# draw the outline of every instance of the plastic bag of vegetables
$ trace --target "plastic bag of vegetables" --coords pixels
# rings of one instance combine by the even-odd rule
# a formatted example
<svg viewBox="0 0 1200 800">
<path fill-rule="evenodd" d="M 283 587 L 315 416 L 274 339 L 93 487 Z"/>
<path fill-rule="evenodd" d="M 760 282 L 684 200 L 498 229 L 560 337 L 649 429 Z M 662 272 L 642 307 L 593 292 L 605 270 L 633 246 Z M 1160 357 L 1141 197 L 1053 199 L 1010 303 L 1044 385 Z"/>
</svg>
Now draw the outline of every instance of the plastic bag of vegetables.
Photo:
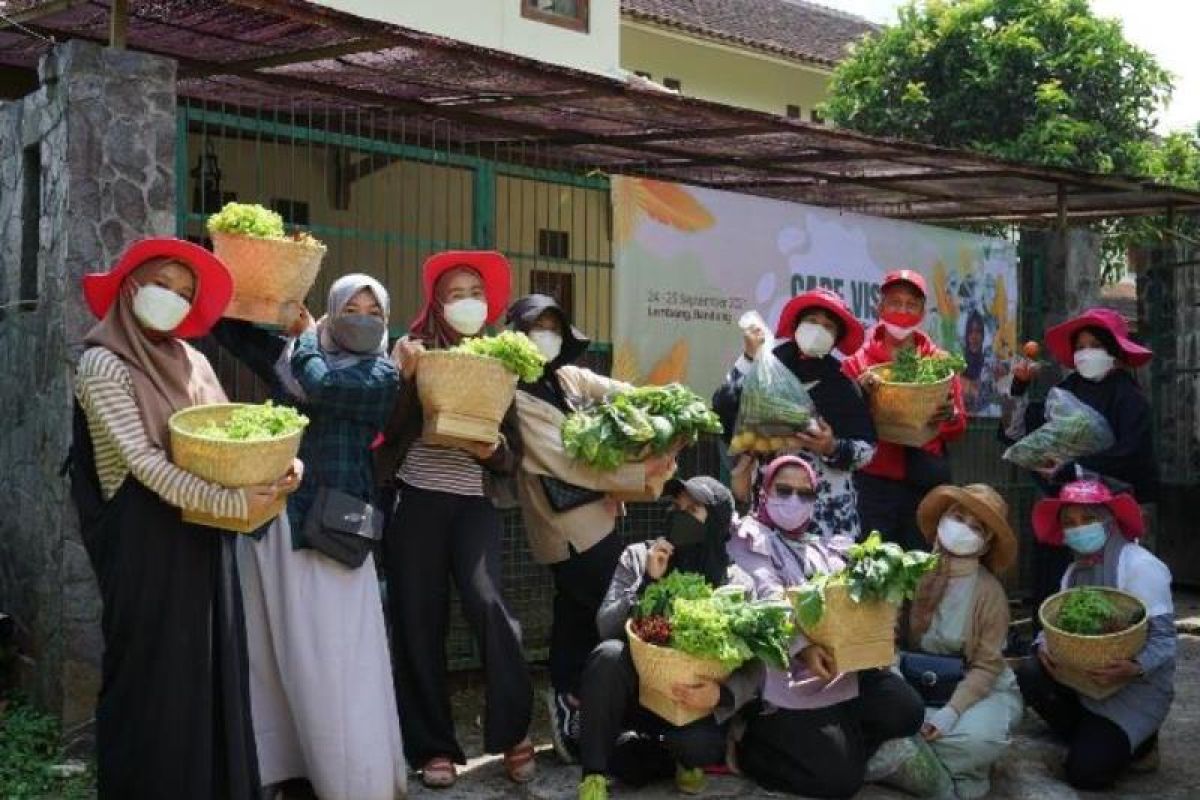
<svg viewBox="0 0 1200 800">
<path fill-rule="evenodd" d="M 1115 438 L 1109 425 L 1101 414 L 1067 390 L 1055 387 L 1048 392 L 1045 407 L 1045 423 L 1009 447 L 1003 455 L 1003 459 L 1033 471 L 1055 463 L 1065 463 L 1106 450 L 1114 444 Z"/>
<path fill-rule="evenodd" d="M 770 453 L 788 449 L 790 437 L 797 433 L 808 430 L 815 424 L 816 411 L 813 400 L 799 379 L 773 352 L 777 343 L 768 337 L 744 380 L 734 432 L 730 447 L 731 455 L 746 452 Z"/>
</svg>

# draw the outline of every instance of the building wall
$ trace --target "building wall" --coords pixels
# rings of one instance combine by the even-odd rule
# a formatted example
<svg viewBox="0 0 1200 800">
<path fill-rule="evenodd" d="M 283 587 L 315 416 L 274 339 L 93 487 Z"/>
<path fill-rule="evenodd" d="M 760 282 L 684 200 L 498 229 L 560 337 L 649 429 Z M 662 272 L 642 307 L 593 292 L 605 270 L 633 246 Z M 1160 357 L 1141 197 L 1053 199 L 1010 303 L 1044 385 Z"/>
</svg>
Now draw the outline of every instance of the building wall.
<svg viewBox="0 0 1200 800">
<path fill-rule="evenodd" d="M 41 88 L 21 100 L 0 104 L 0 342 L 0 464 L 5 465 L 0 488 L 0 607 L 15 616 L 34 664 L 27 687 L 44 706 L 61 715 L 68 731 L 89 721 L 98 688 L 102 645 L 99 632 L 100 602 L 61 468 L 71 441 L 73 397 L 71 379 L 85 333 L 94 323 L 80 293 L 81 275 L 110 265 L 131 242 L 146 235 L 171 233 L 174 196 L 174 62 L 72 40 L 53 49 L 41 64 Z"/>
<path fill-rule="evenodd" d="M 544 61 L 611 76 L 618 73 L 619 0 L 590 0 L 590 30 L 585 34 L 523 17 L 521 11 L 522 0 L 393 0 L 385 3 L 378 0 L 325 0 L 322 5 L 370 19 L 374 19 Z"/>
<path fill-rule="evenodd" d="M 813 108 L 826 97 L 829 72 L 821 68 L 712 41 L 702 40 L 682 33 L 626 19 L 621 24 L 621 65 L 629 71 L 649 73 L 651 80 L 661 84 L 667 77 L 681 81 L 681 91 L 685 95 L 781 115 L 785 115 L 788 105 L 800 105 L 803 119 L 810 120 Z"/>
</svg>

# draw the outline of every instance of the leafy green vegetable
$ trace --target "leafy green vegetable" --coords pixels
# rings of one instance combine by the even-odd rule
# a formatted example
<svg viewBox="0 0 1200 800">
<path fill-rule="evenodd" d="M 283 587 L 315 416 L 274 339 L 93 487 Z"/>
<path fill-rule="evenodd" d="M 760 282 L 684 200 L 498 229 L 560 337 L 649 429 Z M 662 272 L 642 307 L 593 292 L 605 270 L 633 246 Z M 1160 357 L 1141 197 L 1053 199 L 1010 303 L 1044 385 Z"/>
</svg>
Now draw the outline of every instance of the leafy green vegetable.
<svg viewBox="0 0 1200 800">
<path fill-rule="evenodd" d="M 221 211 L 209 217 L 206 227 L 210 233 L 223 233 L 238 234 L 271 239 L 281 239 L 285 236 L 283 219 L 279 214 L 257 204 L 227 203 Z"/>
<path fill-rule="evenodd" d="M 966 366 L 964 359 L 959 354 L 949 353 L 931 356 L 919 356 L 915 347 L 910 346 L 897 349 L 893 360 L 883 376 L 888 382 L 906 384 L 925 384 L 936 383 L 964 370 Z"/>
<path fill-rule="evenodd" d="M 1027 469 L 1036 470 L 1054 462 L 1065 463 L 1109 449 L 1115 441 L 1112 430 L 1101 414 L 1081 401 L 1071 392 L 1056 387 L 1048 393 L 1045 408 L 1045 423 L 1016 442 L 1005 451 L 1002 458 Z"/>
<path fill-rule="evenodd" d="M 565 449 L 571 457 L 601 470 L 612 471 L 629 461 L 651 454 L 662 454 L 677 446 L 692 444 L 704 433 L 720 433 L 722 428 L 719 420 L 700 397 L 684 386 L 673 384 L 663 387 L 640 387 L 615 394 L 605 403 L 569 415 L 564 421 L 561 431 Z"/>
<path fill-rule="evenodd" d="M 652 616 L 668 616 L 675 598 L 698 599 L 712 597 L 713 591 L 701 574 L 673 570 L 666 575 L 646 588 L 635 612 L 635 616 L 642 618 Z"/>
<path fill-rule="evenodd" d="M 456 352 L 461 352 L 495 359 L 499 361 L 511 372 L 517 375 L 522 382 L 531 383 L 540 380 L 547 362 L 541 352 L 525 334 L 506 330 L 495 336 L 472 338 L 452 349 Z"/>
<path fill-rule="evenodd" d="M 308 418 L 291 407 L 285 406 L 275 406 L 270 400 L 264 404 L 240 407 L 233 410 L 223 423 L 210 422 L 197 430 L 196 435 L 224 440 L 243 441 L 265 440 L 294 433 L 305 428 L 309 422 Z"/>
<path fill-rule="evenodd" d="M 726 667 L 732 669 L 753 657 L 749 647 L 732 629 L 733 619 L 720 599 L 709 597 L 692 600 L 681 598 L 674 599 L 670 616 L 671 632 L 671 647 L 699 658 L 713 659 L 721 662 Z"/>
<path fill-rule="evenodd" d="M 883 541 L 878 531 L 873 531 L 866 540 L 851 547 L 849 551 L 846 566 L 839 572 L 820 576 L 799 588 L 795 603 L 797 617 L 802 626 L 811 627 L 819 623 L 824 611 L 824 591 L 827 586 L 838 585 L 847 586 L 851 599 L 856 602 L 871 601 L 884 601 L 896 606 L 913 597 L 920 579 L 937 566 L 937 556 L 920 551 L 905 551 L 897 544 Z"/>
<path fill-rule="evenodd" d="M 1070 592 L 1062 603 L 1055 623 L 1057 627 L 1066 632 L 1079 635 L 1102 635 L 1122 631 L 1141 620 L 1141 610 L 1130 619 L 1122 615 L 1117 606 L 1108 599 L 1103 592 L 1090 588 L 1080 588 Z"/>
<path fill-rule="evenodd" d="M 771 602 L 767 601 L 750 603 L 737 599 L 730 599 L 718 595 L 717 600 L 723 601 L 731 617 L 730 630 L 744 642 L 751 653 L 769 666 L 782 671 L 787 669 L 790 662 L 789 649 L 795 633 L 792 608 L 788 602 Z"/>
</svg>

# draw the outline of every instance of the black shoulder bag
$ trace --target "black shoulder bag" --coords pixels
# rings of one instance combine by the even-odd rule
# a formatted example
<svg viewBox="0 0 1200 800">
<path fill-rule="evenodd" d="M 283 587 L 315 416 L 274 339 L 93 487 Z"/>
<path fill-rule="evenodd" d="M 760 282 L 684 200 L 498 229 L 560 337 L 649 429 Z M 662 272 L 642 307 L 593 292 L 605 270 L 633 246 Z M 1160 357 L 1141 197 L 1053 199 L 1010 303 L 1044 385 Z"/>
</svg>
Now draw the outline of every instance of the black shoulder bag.
<svg viewBox="0 0 1200 800">
<path fill-rule="evenodd" d="M 322 487 L 306 516 L 303 525 L 303 537 L 308 546 L 350 568 L 355 569 L 362 566 L 367 556 L 382 538 L 384 516 L 381 510 L 359 498 L 336 489 Z"/>
</svg>

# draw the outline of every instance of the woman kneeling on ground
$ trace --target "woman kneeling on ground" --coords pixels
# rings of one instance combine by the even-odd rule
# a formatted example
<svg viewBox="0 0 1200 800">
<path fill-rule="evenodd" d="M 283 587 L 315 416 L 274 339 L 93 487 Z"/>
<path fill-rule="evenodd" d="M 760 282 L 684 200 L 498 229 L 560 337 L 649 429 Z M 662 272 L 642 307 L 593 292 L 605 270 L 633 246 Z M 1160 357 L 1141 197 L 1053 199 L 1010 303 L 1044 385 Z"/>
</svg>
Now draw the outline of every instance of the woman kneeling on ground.
<svg viewBox="0 0 1200 800">
<path fill-rule="evenodd" d="M 924 720 L 920 697 L 898 676 L 886 669 L 834 674 L 831 653 L 798 633 L 791 647 L 792 667 L 788 672 L 765 668 L 739 671 L 725 684 L 731 703 L 717 710 L 720 718 L 745 705 L 746 726 L 736 751 L 740 769 L 766 789 L 816 797 L 850 797 L 861 788 L 867 776 L 869 759 L 884 741 L 917 734 Z M 747 580 L 754 599 L 782 599 L 787 589 L 841 569 L 854 539 L 845 535 L 820 536 L 809 533 L 816 496 L 817 477 L 813 468 L 798 456 L 782 456 L 766 467 L 756 515 L 743 520 L 728 547 L 739 580 Z"/>
<path fill-rule="evenodd" d="M 1002 657 L 1010 620 L 1007 596 L 997 576 L 1011 567 L 1017 555 L 1017 541 L 1007 521 L 1007 504 L 991 486 L 976 484 L 962 487 L 946 485 L 934 489 L 918 506 L 918 527 L 940 557 L 938 570 L 922 579 L 907 618 L 906 653 L 901 656 L 901 671 L 926 701 L 925 721 L 918 743 L 927 742 L 936 757 L 936 774 L 925 776 L 927 793 L 970 800 L 985 797 L 990 790 L 990 768 L 1008 746 L 1010 730 L 1020 720 L 1024 707 L 1014 674 Z M 927 687 L 922 678 L 931 670 L 950 685 Z"/>
<path fill-rule="evenodd" d="M 1068 745 L 1065 777 L 1074 788 L 1096 791 L 1111 787 L 1127 768 L 1145 772 L 1158 766 L 1157 736 L 1173 701 L 1177 642 L 1171 588 L 1171 573 L 1166 565 L 1136 542 L 1144 532 L 1144 521 L 1136 501 L 1129 494 L 1114 494 L 1101 482 L 1079 481 L 1065 485 L 1056 499 L 1041 500 L 1033 510 L 1033 526 L 1038 541 L 1052 546 L 1065 544 L 1076 556 L 1062 579 L 1062 590 L 1086 586 L 1114 587 L 1135 596 L 1145 605 L 1149 631 L 1145 647 L 1132 659 L 1116 661 L 1088 675 L 1099 685 L 1123 687 L 1102 701 L 1086 697 L 1059 682 L 1055 654 L 1047 650 L 1044 631 L 1035 644 L 1037 657 L 1028 659 L 1016 673 L 1025 700 Z"/>
<path fill-rule="evenodd" d="M 691 724 L 676 727 L 638 705 L 638 680 L 625 635 L 625 625 L 645 588 L 674 570 L 703 574 L 711 585 L 719 586 L 728 582 L 729 566 L 726 548 L 733 516 L 733 499 L 728 489 L 711 477 L 697 477 L 685 481 L 674 480 L 667 484 L 666 493 L 673 498 L 664 537 L 626 547 L 595 621 L 602 641 L 592 652 L 581 680 L 580 749 L 583 778 L 579 793 L 580 800 L 605 800 L 609 773 L 628 785 L 639 786 L 674 775 L 679 791 L 698 795 L 706 785 L 703 767 L 725 763 L 726 729 L 710 714 Z M 720 685 L 711 681 L 693 685 L 676 684 L 676 701 L 695 710 L 712 711 L 723 695 Z"/>
</svg>

